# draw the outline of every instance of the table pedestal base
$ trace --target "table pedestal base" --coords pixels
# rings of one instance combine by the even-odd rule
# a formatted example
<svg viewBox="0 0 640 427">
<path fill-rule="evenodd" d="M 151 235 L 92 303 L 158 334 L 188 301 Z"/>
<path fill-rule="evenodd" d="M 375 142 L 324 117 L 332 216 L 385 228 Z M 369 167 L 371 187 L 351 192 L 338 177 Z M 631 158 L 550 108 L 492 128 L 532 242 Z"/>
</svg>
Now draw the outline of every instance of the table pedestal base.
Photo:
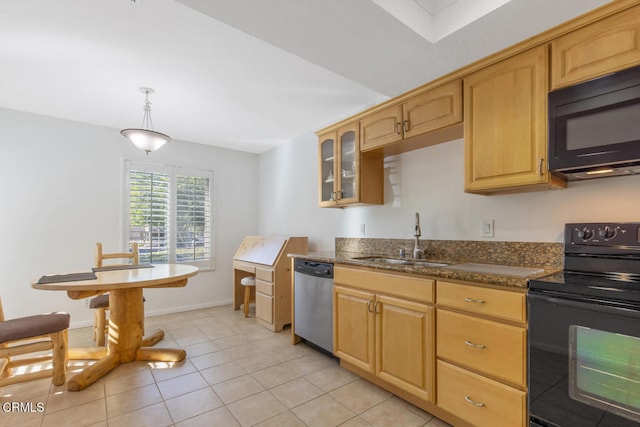
<svg viewBox="0 0 640 427">
<path fill-rule="evenodd" d="M 147 336 L 142 339 L 142 346 L 149 347 L 153 346 L 163 339 L 164 337 L 164 331 L 160 329 L 155 330 L 152 335 Z"/>
<path fill-rule="evenodd" d="M 118 354 L 109 354 L 102 358 L 92 365 L 88 367 L 68 381 L 67 387 L 68 391 L 79 391 L 84 389 L 108 373 L 119 365 L 128 362 L 122 362 Z M 141 347 L 137 349 L 135 360 L 142 361 L 179 362 L 185 359 L 187 351 L 179 349 L 168 349 Z"/>
<path fill-rule="evenodd" d="M 144 319 L 142 288 L 133 288 L 129 289 L 115 290 L 110 291 L 110 312 L 108 344 L 107 348 L 69 349 L 69 359 L 97 360 L 93 365 L 89 366 L 68 381 L 67 390 L 72 391 L 79 391 L 89 386 L 119 365 L 137 360 L 142 361 L 179 362 L 185 359 L 186 351 L 179 349 L 172 349 L 150 348 L 164 338 L 164 331 L 157 330 L 147 337 L 143 337 Z"/>
</svg>

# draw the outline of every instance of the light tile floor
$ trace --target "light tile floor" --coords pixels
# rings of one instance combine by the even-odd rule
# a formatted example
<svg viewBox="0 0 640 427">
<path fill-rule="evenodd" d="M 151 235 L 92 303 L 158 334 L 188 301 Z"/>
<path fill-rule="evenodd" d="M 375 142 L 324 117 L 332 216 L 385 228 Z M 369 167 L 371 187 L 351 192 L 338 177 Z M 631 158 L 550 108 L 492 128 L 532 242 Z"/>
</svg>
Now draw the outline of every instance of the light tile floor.
<svg viewBox="0 0 640 427">
<path fill-rule="evenodd" d="M 238 426 L 417 426 L 440 427 L 449 425 L 340 367 L 338 361 L 323 354 L 304 344 L 291 345 L 290 329 L 275 334 L 256 324 L 253 311 L 250 318 L 245 319 L 241 311 L 233 311 L 230 306 L 146 318 L 145 330 L 164 329 L 166 338 L 156 347 L 183 348 L 187 350 L 187 360 L 177 364 L 134 362 L 120 366 L 88 388 L 79 392 L 68 392 L 65 387 L 52 387 L 48 378 L 6 387 L 0 390 L 0 426 L 26 427 L 37 426 L 155 427 Z M 92 346 L 91 328 L 69 330 L 70 347 Z M 70 361 L 70 375 L 85 362 Z M 10 411 L 12 401 L 21 403 L 23 411 Z M 37 403 L 44 404 L 44 411 L 37 411 Z M 33 407 L 30 411 L 25 402 L 32 402 Z"/>
</svg>

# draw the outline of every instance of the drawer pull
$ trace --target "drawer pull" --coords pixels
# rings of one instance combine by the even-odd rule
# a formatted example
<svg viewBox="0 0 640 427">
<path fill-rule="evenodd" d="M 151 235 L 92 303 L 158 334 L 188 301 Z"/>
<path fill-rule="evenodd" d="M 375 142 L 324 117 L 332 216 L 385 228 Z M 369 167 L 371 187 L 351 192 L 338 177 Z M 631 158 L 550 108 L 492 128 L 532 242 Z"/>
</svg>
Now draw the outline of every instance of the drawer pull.
<svg viewBox="0 0 640 427">
<path fill-rule="evenodd" d="M 466 297 L 465 296 L 464 301 L 469 302 L 482 304 L 486 302 L 483 300 L 479 300 Z"/>
<path fill-rule="evenodd" d="M 465 396 L 465 401 L 478 407 L 484 407 L 485 405 L 485 404 L 472 400 L 469 396 Z"/>
<path fill-rule="evenodd" d="M 476 348 L 480 348 L 482 349 L 486 348 L 486 345 L 476 344 L 468 340 L 465 340 L 465 344 L 472 347 Z"/>
</svg>

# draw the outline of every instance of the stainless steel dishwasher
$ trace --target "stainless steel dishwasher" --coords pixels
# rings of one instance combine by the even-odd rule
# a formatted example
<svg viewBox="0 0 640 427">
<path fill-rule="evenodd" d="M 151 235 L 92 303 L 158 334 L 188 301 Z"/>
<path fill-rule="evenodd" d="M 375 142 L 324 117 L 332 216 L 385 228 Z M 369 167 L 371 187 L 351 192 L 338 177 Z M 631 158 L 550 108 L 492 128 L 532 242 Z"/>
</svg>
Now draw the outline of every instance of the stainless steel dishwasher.
<svg viewBox="0 0 640 427">
<path fill-rule="evenodd" d="M 333 354 L 333 264 L 300 259 L 295 259 L 294 266 L 294 316 L 295 334 L 307 341 Z"/>
</svg>

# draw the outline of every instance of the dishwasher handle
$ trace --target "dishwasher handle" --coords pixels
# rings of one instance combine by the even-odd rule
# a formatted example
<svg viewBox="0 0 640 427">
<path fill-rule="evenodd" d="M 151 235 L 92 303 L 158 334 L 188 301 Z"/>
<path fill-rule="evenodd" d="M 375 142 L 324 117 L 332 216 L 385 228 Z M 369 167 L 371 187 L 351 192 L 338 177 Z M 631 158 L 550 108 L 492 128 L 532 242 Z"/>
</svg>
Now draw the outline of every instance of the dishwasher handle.
<svg viewBox="0 0 640 427">
<path fill-rule="evenodd" d="M 333 279 L 333 264 L 299 259 L 295 259 L 294 266 L 294 272 L 305 274 L 311 276 L 325 278 L 329 279 Z"/>
</svg>

